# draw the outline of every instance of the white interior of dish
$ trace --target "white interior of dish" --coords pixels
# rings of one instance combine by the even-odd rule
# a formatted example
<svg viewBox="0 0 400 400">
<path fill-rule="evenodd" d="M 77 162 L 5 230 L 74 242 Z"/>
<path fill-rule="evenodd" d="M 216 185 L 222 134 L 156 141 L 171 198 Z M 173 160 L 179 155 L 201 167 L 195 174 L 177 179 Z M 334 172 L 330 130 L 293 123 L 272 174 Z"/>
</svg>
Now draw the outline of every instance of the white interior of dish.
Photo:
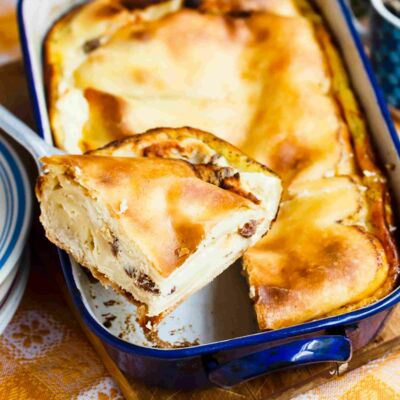
<svg viewBox="0 0 400 400">
<path fill-rule="evenodd" d="M 235 264 L 203 289 L 193 295 L 163 320 L 159 327 L 158 332 L 160 339 L 176 344 L 187 342 L 199 342 L 203 344 L 243 336 L 257 332 L 257 326 L 251 304 L 248 295 L 248 287 L 240 272 L 240 265 Z M 73 272 L 78 286 L 82 292 L 85 303 L 99 321 L 103 322 L 110 318 L 116 317 L 108 329 L 114 334 L 132 343 L 148 346 L 152 345 L 145 338 L 142 330 L 136 322 L 136 307 L 111 289 L 106 289 L 99 283 L 89 279 L 83 269 L 74 263 Z M 108 304 L 110 300 L 117 303 L 113 305 Z"/>
<path fill-rule="evenodd" d="M 164 320 L 160 327 L 160 337 L 171 342 L 177 342 L 198 340 L 202 344 L 224 340 L 256 333 L 257 329 L 248 295 L 248 288 L 240 272 L 240 265 L 234 265 L 213 282 L 186 301 Z M 400 161 L 372 87 L 352 39 L 346 22 L 338 3 L 334 1 L 316 0 L 341 48 L 347 65 L 354 88 L 365 111 L 375 146 L 383 162 L 395 167 L 388 172 L 391 179 L 393 192 L 397 205 L 400 198 Z M 40 117 L 45 140 L 52 142 L 47 113 L 42 73 L 42 45 L 45 34 L 59 16 L 75 5 L 83 2 L 80 0 L 24 0 L 23 5 L 23 15 L 24 25 L 28 40 L 28 47 Z M 101 324 L 112 316 L 116 317 L 107 329 L 112 333 L 138 345 L 149 345 L 135 321 L 135 307 L 110 289 L 104 289 L 99 283 L 91 283 L 87 276 L 77 264 L 72 262 L 75 281 L 82 294 L 86 307 L 97 320 Z M 110 300 L 117 301 L 114 305 L 105 306 Z"/>
</svg>

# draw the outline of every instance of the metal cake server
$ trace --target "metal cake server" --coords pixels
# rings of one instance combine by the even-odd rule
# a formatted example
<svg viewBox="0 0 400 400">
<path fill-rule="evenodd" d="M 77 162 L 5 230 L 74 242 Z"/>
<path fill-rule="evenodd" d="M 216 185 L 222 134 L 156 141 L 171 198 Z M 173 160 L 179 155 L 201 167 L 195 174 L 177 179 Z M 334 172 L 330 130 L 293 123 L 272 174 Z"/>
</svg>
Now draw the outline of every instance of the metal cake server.
<svg viewBox="0 0 400 400">
<path fill-rule="evenodd" d="M 28 126 L 4 107 L 0 104 L 0 128 L 9 136 L 21 145 L 31 154 L 35 161 L 39 171 L 41 168 L 40 158 L 44 156 L 65 154 L 67 153 L 47 143 L 40 137 Z"/>
</svg>

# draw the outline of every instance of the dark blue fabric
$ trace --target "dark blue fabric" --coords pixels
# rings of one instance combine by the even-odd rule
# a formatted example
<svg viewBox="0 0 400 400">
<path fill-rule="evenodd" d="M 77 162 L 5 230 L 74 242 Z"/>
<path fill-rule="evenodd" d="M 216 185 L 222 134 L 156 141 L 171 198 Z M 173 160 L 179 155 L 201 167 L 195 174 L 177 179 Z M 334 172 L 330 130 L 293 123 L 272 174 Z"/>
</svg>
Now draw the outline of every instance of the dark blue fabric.
<svg viewBox="0 0 400 400">
<path fill-rule="evenodd" d="M 384 18 L 373 8 L 371 18 L 371 61 L 380 86 L 388 103 L 396 108 L 400 108 L 400 29 Z"/>
</svg>

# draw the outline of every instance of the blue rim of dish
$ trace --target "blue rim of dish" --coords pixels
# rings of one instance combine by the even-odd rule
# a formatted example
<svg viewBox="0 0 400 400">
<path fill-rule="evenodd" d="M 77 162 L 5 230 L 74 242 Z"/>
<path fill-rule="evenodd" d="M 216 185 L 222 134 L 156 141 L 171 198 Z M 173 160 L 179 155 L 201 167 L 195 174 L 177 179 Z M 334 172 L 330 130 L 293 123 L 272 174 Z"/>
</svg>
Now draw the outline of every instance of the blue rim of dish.
<svg viewBox="0 0 400 400">
<path fill-rule="evenodd" d="M 10 174 L 5 170 L 1 169 L 1 173 L 6 182 L 5 191 L 9 201 L 6 211 L 7 215 L 8 226 L 6 228 L 6 235 L 5 239 L 11 235 L 4 253 L 0 259 L 0 276 L 3 278 L 8 269 L 12 267 L 15 263 L 11 263 L 15 257 L 19 256 L 29 230 L 31 209 L 31 194 L 29 189 L 30 185 L 25 170 L 16 153 L 4 139 L 0 136 L 0 152 L 10 170 Z M 13 187 L 15 187 L 16 197 L 10 195 L 14 192 Z M 15 219 L 11 218 L 13 213 L 17 213 Z"/>
<path fill-rule="evenodd" d="M 391 307 L 400 301 L 400 286 L 384 298 L 372 304 L 357 310 L 336 316 L 309 322 L 294 326 L 277 330 L 257 333 L 250 335 L 213 343 L 178 349 L 160 349 L 144 347 L 132 344 L 122 340 L 108 332 L 100 323 L 96 321 L 83 303 L 82 296 L 74 280 L 71 262 L 68 255 L 63 251 L 58 249 L 59 257 L 69 292 L 84 321 L 97 336 L 110 346 L 118 349 L 127 353 L 132 353 L 142 356 L 166 359 L 174 359 L 187 358 L 232 349 L 260 344 L 291 337 L 298 336 L 314 332 L 351 324 L 374 315 Z M 400 157 L 400 141 L 397 135 L 384 99 L 362 45 L 353 23 L 349 9 L 343 0 L 338 0 L 338 4 L 349 28 L 350 33 L 374 92 L 379 108 L 398 154 Z M 33 95 L 33 103 L 34 113 L 39 130 L 40 136 L 44 137 L 43 125 L 41 121 L 41 115 L 32 69 L 31 59 L 29 54 L 23 15 L 23 6 L 24 0 L 18 0 L 18 18 L 20 34 L 26 69 L 30 90 Z"/>
</svg>

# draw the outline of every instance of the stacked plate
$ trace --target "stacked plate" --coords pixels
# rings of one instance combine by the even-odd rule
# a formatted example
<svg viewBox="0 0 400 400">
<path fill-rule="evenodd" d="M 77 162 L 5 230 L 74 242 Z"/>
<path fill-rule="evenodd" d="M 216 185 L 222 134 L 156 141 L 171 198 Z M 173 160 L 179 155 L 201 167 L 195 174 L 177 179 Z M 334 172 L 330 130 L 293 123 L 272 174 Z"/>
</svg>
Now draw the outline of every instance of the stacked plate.
<svg viewBox="0 0 400 400">
<path fill-rule="evenodd" d="M 2 333 L 14 314 L 22 298 L 27 281 L 29 270 L 29 256 L 26 244 L 32 213 L 31 187 L 23 165 L 18 155 L 4 138 L 0 135 L 0 334 Z"/>
</svg>

